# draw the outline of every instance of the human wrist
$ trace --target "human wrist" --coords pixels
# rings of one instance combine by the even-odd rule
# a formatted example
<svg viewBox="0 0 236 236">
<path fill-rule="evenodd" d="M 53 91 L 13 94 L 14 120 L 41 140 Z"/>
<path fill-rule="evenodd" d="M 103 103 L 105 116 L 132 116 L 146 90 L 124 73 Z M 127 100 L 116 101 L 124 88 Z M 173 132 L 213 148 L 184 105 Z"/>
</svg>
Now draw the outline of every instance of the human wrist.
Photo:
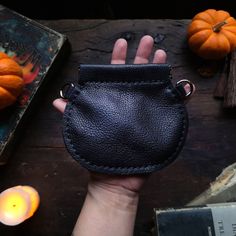
<svg viewBox="0 0 236 236">
<path fill-rule="evenodd" d="M 88 192 L 87 197 L 98 204 L 104 206 L 102 207 L 107 207 L 112 208 L 118 211 L 126 211 L 132 213 L 136 213 L 138 204 L 139 197 L 139 193 L 125 188 L 123 186 L 107 184 L 108 183 L 94 183 L 93 181 L 89 181 L 88 188 Z"/>
<path fill-rule="evenodd" d="M 134 224 L 137 211 L 139 194 L 137 192 L 130 190 L 118 185 L 112 185 L 105 182 L 98 181 L 94 181 L 90 179 L 88 186 L 88 190 L 83 207 L 73 232 L 73 235 L 79 235 L 83 236 L 94 235 L 102 235 L 106 236 L 110 235 L 117 236 L 129 236 L 133 235 Z"/>
</svg>

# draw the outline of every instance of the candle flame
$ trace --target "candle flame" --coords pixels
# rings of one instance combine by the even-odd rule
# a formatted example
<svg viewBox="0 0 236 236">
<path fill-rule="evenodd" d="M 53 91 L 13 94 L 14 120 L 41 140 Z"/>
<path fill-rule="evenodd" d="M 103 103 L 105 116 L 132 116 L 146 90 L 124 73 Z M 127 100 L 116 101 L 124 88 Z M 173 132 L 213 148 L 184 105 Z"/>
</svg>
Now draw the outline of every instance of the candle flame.
<svg viewBox="0 0 236 236">
<path fill-rule="evenodd" d="M 33 188 L 29 186 L 18 186 L 7 189 L 0 194 L 0 222 L 7 225 L 14 226 L 12 225 L 17 225 L 21 223 L 32 216 L 38 208 L 40 199 L 39 196 L 38 192 Z"/>
<path fill-rule="evenodd" d="M 26 193 L 19 189 L 8 189 L 1 193 L 0 202 L 0 221 L 5 224 L 10 225 L 16 225 L 20 223 L 25 220 L 25 217 L 28 213 L 30 209 L 29 210 L 29 205 L 30 199 L 28 195 Z"/>
</svg>

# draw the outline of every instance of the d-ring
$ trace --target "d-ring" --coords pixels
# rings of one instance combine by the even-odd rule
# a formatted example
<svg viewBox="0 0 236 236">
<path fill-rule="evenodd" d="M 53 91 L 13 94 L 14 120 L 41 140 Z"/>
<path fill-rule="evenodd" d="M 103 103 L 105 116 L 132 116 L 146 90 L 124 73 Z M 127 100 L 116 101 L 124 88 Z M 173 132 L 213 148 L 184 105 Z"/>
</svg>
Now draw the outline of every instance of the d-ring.
<svg viewBox="0 0 236 236">
<path fill-rule="evenodd" d="M 66 99 L 67 99 L 66 94 L 68 91 L 70 87 L 75 87 L 73 83 L 67 83 L 64 85 L 63 86 L 61 89 L 59 93 L 61 98 Z"/>
<path fill-rule="evenodd" d="M 185 84 L 184 83 L 189 85 L 190 87 L 190 89 L 188 93 L 186 93 L 185 97 L 187 98 L 188 97 L 193 93 L 194 89 L 194 84 L 190 81 L 186 79 L 184 79 L 179 81 L 176 83 L 176 87 L 177 86 L 181 84 Z"/>
</svg>

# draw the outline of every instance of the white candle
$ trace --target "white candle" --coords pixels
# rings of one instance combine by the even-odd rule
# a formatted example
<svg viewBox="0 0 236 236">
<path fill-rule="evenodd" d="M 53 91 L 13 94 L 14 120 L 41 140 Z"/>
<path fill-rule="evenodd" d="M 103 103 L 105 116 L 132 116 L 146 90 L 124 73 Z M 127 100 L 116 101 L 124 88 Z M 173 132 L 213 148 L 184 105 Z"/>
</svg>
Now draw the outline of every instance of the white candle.
<svg viewBox="0 0 236 236">
<path fill-rule="evenodd" d="M 40 200 L 38 192 L 33 188 L 29 186 L 16 186 L 3 191 L 0 195 L 0 222 L 7 225 L 14 226 L 12 225 L 17 225 L 21 223 L 32 216 L 37 209 L 39 205 Z"/>
</svg>

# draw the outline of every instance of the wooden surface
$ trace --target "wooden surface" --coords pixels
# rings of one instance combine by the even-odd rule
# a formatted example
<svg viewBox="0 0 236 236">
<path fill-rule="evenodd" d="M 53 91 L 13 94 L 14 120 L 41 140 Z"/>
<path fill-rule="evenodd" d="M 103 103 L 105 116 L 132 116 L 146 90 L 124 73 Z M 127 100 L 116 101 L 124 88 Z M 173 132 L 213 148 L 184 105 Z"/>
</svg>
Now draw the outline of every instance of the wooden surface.
<svg viewBox="0 0 236 236">
<path fill-rule="evenodd" d="M 88 173 L 76 162 L 71 158 L 65 149 L 61 133 L 62 117 L 52 106 L 52 101 L 57 97 L 60 87 L 67 82 L 76 82 L 78 78 L 78 63 L 109 63 L 114 42 L 120 37 L 127 37 L 129 46 L 128 60 L 131 64 L 140 38 L 145 34 L 149 34 L 155 37 L 155 48 L 163 48 L 167 50 L 168 61 L 173 67 L 173 80 L 188 79 L 195 83 L 197 90 L 195 95 L 188 105 L 190 124 L 186 145 L 176 161 L 172 165 L 161 171 L 153 174 L 144 187 L 141 195 L 135 230 L 135 235 L 149 235 L 152 227 L 153 207 L 158 208 L 182 206 L 186 204 L 209 187 L 210 183 L 218 176 L 225 167 L 236 161 L 235 149 L 236 131 L 236 112 L 231 110 L 223 110 L 222 101 L 213 98 L 213 92 L 217 81 L 218 73 L 209 78 L 199 76 L 199 69 L 206 67 L 207 63 L 198 59 L 189 51 L 186 41 L 186 28 L 189 22 L 188 20 L 119 20 L 115 21 L 99 20 L 59 20 L 55 21 L 40 21 L 45 25 L 67 35 L 72 47 L 71 55 L 65 62 L 58 75 L 53 78 L 36 104 L 34 111 L 26 124 L 13 154 L 6 165 L 0 167 L 0 192 L 14 185 L 31 185 L 39 191 L 41 198 L 41 204 L 36 214 L 31 219 L 16 227 L 8 227 L 0 224 L 0 235 L 58 235 L 70 235 L 83 203 L 86 192 Z"/>
</svg>

